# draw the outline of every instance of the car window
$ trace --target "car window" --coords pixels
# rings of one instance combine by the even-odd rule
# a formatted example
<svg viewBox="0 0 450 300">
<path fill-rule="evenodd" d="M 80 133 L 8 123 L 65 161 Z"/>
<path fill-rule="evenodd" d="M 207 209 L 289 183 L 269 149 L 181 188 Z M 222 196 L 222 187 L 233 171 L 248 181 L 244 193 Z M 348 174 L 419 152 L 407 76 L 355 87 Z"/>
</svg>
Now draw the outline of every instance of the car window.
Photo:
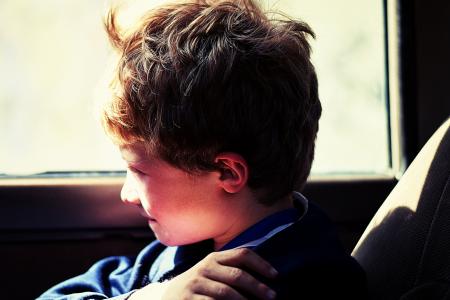
<svg viewBox="0 0 450 300">
<path fill-rule="evenodd" d="M 108 95 L 106 91 L 112 51 L 108 44 L 102 25 L 102 18 L 109 4 L 102 1 L 80 0 L 6 0 L 0 2 L 0 144 L 0 173 L 4 176 L 45 173 L 45 176 L 93 175 L 99 172 L 124 170 L 124 166 L 117 151 L 106 137 L 96 117 L 96 102 Z M 299 18 L 310 24 L 317 36 L 312 42 L 314 63 L 319 77 L 319 91 L 323 107 L 323 116 L 320 123 L 315 162 L 312 171 L 314 175 L 345 174 L 385 174 L 390 170 L 389 132 L 386 69 L 384 14 L 383 1 L 342 0 L 338 1 L 318 0 L 289 0 L 265 1 L 260 3 L 268 9 L 281 11 L 295 18 Z M 139 14 L 141 1 L 129 1 L 129 16 L 121 17 L 125 22 Z M 146 5 L 154 5 L 160 1 L 145 1 Z"/>
</svg>

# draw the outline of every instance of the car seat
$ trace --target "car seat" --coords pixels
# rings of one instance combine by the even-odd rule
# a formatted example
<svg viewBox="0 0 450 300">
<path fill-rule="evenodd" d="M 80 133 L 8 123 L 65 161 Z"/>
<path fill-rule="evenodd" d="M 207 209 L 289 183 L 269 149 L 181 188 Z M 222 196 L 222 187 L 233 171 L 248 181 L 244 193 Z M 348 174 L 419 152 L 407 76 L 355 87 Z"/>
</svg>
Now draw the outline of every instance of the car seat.
<svg viewBox="0 0 450 300">
<path fill-rule="evenodd" d="M 450 127 L 449 118 L 434 134 L 426 144 L 403 175 L 401 179 L 377 212 L 369 224 L 355 248 L 352 254 L 365 270 L 367 275 L 369 294 L 371 299 L 450 299 Z"/>
</svg>

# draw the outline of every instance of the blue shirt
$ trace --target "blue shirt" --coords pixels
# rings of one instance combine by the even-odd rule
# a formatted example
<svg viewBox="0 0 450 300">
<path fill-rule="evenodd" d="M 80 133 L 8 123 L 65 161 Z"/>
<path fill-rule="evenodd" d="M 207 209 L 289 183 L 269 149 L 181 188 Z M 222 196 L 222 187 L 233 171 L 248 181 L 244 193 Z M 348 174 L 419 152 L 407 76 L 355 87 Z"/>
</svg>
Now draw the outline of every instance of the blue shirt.
<svg viewBox="0 0 450 300">
<path fill-rule="evenodd" d="M 317 206 L 307 200 L 298 193 L 294 193 L 295 209 L 288 209 L 271 215 L 250 227 L 224 246 L 221 250 L 243 247 L 251 248 L 280 272 L 275 280 L 267 283 L 265 278 L 258 278 L 258 274 L 253 274 L 259 280 L 267 284 L 277 292 L 277 299 L 366 299 L 366 286 L 364 272 L 355 260 L 343 250 L 335 231 L 330 221 Z M 44 293 L 39 299 L 63 300 L 106 299 L 124 300 L 134 291 L 152 282 L 163 281 L 178 275 L 189 269 L 214 250 L 212 239 L 198 243 L 177 247 L 166 247 L 158 241 L 154 241 L 140 252 L 136 258 L 122 256 L 106 258 L 93 265 L 86 273 L 61 283 Z"/>
</svg>

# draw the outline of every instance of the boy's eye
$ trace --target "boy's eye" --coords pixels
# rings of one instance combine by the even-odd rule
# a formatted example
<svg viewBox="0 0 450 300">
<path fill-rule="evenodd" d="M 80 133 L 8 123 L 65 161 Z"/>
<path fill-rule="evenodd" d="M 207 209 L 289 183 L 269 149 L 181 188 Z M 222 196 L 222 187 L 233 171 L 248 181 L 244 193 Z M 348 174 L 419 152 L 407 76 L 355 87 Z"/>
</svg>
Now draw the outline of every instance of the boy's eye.
<svg viewBox="0 0 450 300">
<path fill-rule="evenodd" d="M 128 168 L 131 172 L 136 174 L 139 175 L 143 175 L 146 174 L 141 171 L 131 166 L 128 166 Z"/>
</svg>

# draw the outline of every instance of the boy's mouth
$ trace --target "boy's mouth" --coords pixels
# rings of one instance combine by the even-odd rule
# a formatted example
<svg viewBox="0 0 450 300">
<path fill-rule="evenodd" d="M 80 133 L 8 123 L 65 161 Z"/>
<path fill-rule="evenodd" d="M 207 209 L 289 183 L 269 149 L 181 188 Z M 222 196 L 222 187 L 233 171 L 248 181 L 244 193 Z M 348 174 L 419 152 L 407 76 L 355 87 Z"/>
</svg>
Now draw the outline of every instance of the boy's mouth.
<svg viewBox="0 0 450 300">
<path fill-rule="evenodd" d="M 141 215 L 150 221 L 155 222 L 156 222 L 156 219 L 148 215 L 145 211 L 141 210 Z"/>
<path fill-rule="evenodd" d="M 142 206 L 143 205 L 138 205 L 139 211 L 141 215 L 142 216 L 151 222 L 156 222 L 156 219 L 150 216 L 145 210 Z"/>
</svg>

